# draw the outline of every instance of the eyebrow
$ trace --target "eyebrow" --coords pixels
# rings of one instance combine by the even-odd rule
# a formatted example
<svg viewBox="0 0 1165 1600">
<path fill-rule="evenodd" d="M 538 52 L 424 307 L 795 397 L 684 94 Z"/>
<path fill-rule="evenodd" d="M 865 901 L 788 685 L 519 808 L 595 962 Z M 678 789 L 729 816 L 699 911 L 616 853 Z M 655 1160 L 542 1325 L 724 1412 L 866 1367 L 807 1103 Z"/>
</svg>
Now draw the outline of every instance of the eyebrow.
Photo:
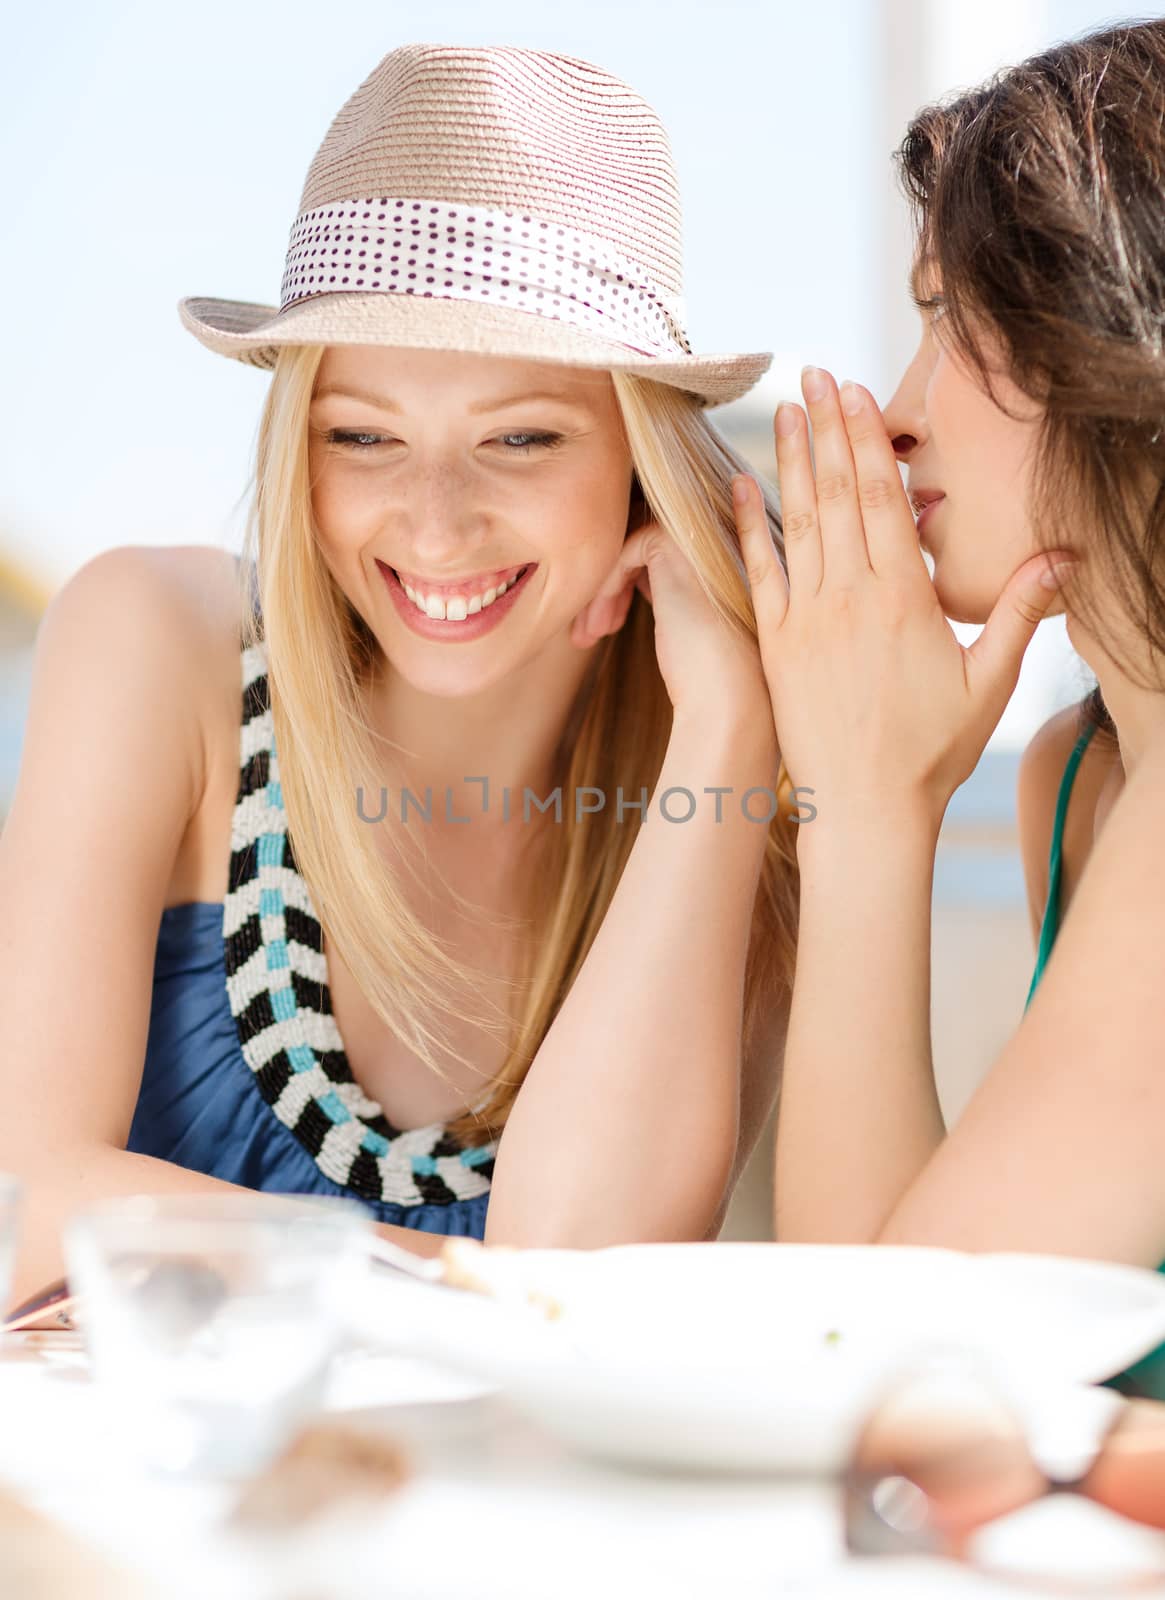
<svg viewBox="0 0 1165 1600">
<path fill-rule="evenodd" d="M 541 391 L 495 397 L 475 403 L 467 408 L 470 414 L 478 414 L 536 400 L 547 400 L 570 406 L 586 406 L 586 401 L 581 398 L 576 399 L 554 391 Z M 334 394 L 361 401 L 387 412 L 400 414 L 402 409 L 391 397 L 378 395 L 373 392 L 351 384 L 329 383 L 320 386 L 313 397 L 313 402 Z"/>
</svg>

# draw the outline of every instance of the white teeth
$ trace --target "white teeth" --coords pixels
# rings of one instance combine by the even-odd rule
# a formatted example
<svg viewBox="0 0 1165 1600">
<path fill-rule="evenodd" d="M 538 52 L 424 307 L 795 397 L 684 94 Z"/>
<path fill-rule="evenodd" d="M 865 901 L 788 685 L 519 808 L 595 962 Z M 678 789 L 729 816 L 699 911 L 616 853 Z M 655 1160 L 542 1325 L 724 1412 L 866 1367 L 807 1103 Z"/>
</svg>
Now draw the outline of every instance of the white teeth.
<svg viewBox="0 0 1165 1600">
<path fill-rule="evenodd" d="M 427 596 L 402 579 L 401 584 L 408 598 L 426 615 L 435 620 L 461 621 L 492 604 L 517 583 L 520 572 L 514 579 L 487 589 L 483 594 L 470 597 L 457 596 L 447 602 L 439 595 Z"/>
</svg>

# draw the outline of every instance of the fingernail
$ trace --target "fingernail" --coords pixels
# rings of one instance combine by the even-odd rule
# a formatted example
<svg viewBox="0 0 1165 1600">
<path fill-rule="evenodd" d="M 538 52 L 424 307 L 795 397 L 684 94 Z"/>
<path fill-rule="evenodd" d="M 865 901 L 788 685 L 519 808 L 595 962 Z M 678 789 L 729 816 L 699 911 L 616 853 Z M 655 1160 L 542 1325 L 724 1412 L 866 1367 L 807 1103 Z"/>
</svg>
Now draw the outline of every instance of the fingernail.
<svg viewBox="0 0 1165 1600">
<path fill-rule="evenodd" d="M 735 506 L 739 509 L 743 509 L 747 506 L 749 497 L 749 484 L 746 476 L 742 474 L 736 474 L 732 481 L 732 495 Z"/>
<path fill-rule="evenodd" d="M 777 408 L 776 423 L 777 432 L 784 436 L 790 435 L 796 430 L 797 422 L 797 406 L 787 402 L 782 402 Z"/>
<path fill-rule="evenodd" d="M 849 415 L 855 415 L 862 409 L 863 397 L 860 388 L 850 380 L 846 380 L 841 386 L 839 391 L 842 407 L 845 413 Z"/>
<path fill-rule="evenodd" d="M 1077 564 L 1074 560 L 1057 562 L 1052 565 L 1051 569 L 1045 568 L 1041 573 L 1040 579 L 1042 586 L 1050 590 L 1055 590 L 1061 587 L 1062 582 L 1075 568 Z"/>
<path fill-rule="evenodd" d="M 807 399 L 811 401 L 819 401 L 825 397 L 828 387 L 825 374 L 822 370 L 813 366 L 806 366 L 802 372 L 802 388 Z"/>
</svg>

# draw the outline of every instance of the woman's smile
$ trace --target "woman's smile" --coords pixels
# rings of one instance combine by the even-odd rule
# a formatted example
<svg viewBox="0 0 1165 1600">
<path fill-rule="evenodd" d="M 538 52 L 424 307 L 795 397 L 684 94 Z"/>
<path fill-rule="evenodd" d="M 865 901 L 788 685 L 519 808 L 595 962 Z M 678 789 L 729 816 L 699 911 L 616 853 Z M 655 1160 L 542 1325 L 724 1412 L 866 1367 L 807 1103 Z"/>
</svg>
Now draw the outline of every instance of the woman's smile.
<svg viewBox="0 0 1165 1600">
<path fill-rule="evenodd" d="M 470 588 L 467 584 L 456 585 L 446 594 L 431 588 L 415 587 L 409 579 L 401 577 L 393 568 L 378 560 L 377 564 L 398 612 L 411 630 L 423 637 L 448 642 L 465 642 L 477 638 L 496 627 L 507 616 L 524 592 L 538 564 L 532 563 L 487 575 L 488 580 L 484 589 Z"/>
</svg>

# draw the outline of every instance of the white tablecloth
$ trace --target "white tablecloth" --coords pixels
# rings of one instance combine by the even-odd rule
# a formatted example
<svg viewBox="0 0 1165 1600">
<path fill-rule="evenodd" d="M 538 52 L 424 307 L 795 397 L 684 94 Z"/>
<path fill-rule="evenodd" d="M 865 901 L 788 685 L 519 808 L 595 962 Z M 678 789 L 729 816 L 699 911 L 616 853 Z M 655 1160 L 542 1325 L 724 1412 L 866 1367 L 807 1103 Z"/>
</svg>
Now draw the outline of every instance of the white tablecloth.
<svg viewBox="0 0 1165 1600">
<path fill-rule="evenodd" d="M 228 1538 L 221 1523 L 236 1491 L 223 1483 L 163 1481 L 145 1476 L 120 1451 L 116 1425 L 89 1379 L 79 1343 L 66 1337 L 10 1338 L 0 1358 L 0 1482 L 135 1572 L 166 1600 L 447 1600 L 571 1600 L 575 1597 L 699 1597 L 851 1596 L 864 1600 L 1031 1594 L 1031 1588 L 929 1558 L 850 1559 L 843 1551 L 836 1486 L 828 1482 L 641 1474 L 574 1457 L 492 1394 L 462 1399 L 442 1375 L 413 1362 L 351 1359 L 333 1387 L 332 1402 L 393 1433 L 411 1457 L 412 1477 L 376 1514 L 316 1527 L 265 1547 Z M 1138 1593 L 1165 1596 L 1165 1536 L 1140 1529 L 1077 1497 L 1059 1496 L 1029 1507 L 981 1536 L 982 1556 L 1010 1567 L 1093 1578 L 1095 1594 L 1117 1594 L 1124 1578 L 1139 1578 Z M 1043 1584 L 1042 1593 L 1068 1593 L 1065 1584 Z"/>
</svg>

